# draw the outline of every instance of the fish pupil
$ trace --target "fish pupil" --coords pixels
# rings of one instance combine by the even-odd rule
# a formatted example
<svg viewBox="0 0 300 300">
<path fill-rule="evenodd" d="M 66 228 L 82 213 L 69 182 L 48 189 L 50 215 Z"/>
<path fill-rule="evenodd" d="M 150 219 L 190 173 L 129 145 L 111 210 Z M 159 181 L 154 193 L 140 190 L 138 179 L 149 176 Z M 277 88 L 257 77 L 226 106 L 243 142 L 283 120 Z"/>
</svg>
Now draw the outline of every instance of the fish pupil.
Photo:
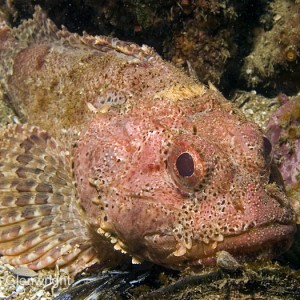
<svg viewBox="0 0 300 300">
<path fill-rule="evenodd" d="M 178 157 L 176 161 L 176 167 L 180 176 L 184 177 L 188 177 L 193 175 L 194 171 L 194 162 L 192 156 L 188 153 L 185 152 L 178 156 Z"/>
</svg>

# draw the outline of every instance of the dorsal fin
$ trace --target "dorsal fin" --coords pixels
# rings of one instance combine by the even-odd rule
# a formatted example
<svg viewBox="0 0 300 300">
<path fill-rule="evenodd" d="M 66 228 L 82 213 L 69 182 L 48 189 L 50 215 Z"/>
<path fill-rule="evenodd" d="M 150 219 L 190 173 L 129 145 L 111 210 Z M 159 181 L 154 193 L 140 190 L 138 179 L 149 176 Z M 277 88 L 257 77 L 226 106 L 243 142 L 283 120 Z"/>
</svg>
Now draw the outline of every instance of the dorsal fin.
<svg viewBox="0 0 300 300">
<path fill-rule="evenodd" d="M 160 59 L 160 57 L 152 48 L 145 45 L 141 46 L 134 43 L 126 42 L 120 40 L 116 38 L 105 36 L 92 36 L 85 33 L 81 35 L 69 32 L 63 25 L 60 31 L 55 24 L 49 19 L 39 6 L 35 6 L 35 12 L 32 19 L 26 20 L 17 28 L 13 29 L 13 33 L 16 39 L 18 39 L 22 48 L 26 47 L 30 44 L 45 41 L 58 41 L 65 45 L 68 45 L 74 47 L 88 47 L 105 53 L 113 51 L 142 60 L 147 60 Z"/>
<path fill-rule="evenodd" d="M 24 48 L 31 44 L 39 42 L 45 40 L 58 40 L 56 35 L 59 30 L 55 24 L 49 19 L 48 19 L 46 15 L 42 10 L 40 6 L 36 6 L 34 14 L 32 19 L 24 20 L 17 28 L 13 28 L 12 32 L 14 36 Z"/>
</svg>

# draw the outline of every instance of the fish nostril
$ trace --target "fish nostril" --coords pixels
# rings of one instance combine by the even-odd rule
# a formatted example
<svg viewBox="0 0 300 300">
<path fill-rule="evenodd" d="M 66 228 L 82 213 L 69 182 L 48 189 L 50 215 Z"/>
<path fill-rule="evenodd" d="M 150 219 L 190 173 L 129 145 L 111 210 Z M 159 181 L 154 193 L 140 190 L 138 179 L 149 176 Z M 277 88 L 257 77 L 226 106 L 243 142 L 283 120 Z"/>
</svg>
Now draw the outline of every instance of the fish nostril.
<svg viewBox="0 0 300 300">
<path fill-rule="evenodd" d="M 270 164 L 272 160 L 272 149 L 273 151 L 272 145 L 268 138 L 264 137 L 263 138 L 263 156 L 267 164 Z"/>
</svg>

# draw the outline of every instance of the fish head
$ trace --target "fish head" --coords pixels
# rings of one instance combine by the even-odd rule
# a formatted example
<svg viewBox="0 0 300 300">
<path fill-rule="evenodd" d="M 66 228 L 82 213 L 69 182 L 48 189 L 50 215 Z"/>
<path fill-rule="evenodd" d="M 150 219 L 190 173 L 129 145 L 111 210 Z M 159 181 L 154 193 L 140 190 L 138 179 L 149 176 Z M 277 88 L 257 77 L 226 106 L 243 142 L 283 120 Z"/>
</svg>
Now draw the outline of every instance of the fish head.
<svg viewBox="0 0 300 300">
<path fill-rule="evenodd" d="M 155 105 L 144 104 L 125 113 L 113 111 L 107 114 L 97 115 L 79 141 L 75 154 L 75 175 L 82 204 L 87 214 L 94 223 L 100 234 L 110 239 L 116 249 L 130 254 L 137 260 L 145 260 L 176 269 L 216 264 L 216 254 L 220 251 L 225 250 L 241 261 L 258 258 L 271 258 L 287 250 L 291 244 L 295 230 L 295 216 L 286 196 L 279 176 L 272 160 L 272 146 L 256 125 L 247 121 L 230 107 L 226 109 L 222 108 L 208 109 L 197 107 L 197 98 L 194 104 L 187 106 L 172 102 L 159 102 Z M 98 204 L 91 207 L 91 198 L 97 198 Z"/>
</svg>

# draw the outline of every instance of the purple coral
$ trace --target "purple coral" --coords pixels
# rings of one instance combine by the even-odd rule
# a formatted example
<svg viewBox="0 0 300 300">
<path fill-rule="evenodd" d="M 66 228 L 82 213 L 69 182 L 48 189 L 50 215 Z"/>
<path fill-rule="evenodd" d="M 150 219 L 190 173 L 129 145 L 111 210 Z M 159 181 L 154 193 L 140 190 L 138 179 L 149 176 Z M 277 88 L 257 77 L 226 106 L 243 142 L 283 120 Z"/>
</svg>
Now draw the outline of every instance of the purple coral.
<svg viewBox="0 0 300 300">
<path fill-rule="evenodd" d="M 285 101 L 283 101 L 283 105 L 272 115 L 267 125 L 267 135 L 274 147 L 275 158 L 278 162 L 280 170 L 284 180 L 288 192 L 294 195 L 295 191 L 298 195 L 300 191 L 300 118 L 300 96 L 293 97 L 293 99 L 287 100 L 285 95 Z"/>
</svg>

